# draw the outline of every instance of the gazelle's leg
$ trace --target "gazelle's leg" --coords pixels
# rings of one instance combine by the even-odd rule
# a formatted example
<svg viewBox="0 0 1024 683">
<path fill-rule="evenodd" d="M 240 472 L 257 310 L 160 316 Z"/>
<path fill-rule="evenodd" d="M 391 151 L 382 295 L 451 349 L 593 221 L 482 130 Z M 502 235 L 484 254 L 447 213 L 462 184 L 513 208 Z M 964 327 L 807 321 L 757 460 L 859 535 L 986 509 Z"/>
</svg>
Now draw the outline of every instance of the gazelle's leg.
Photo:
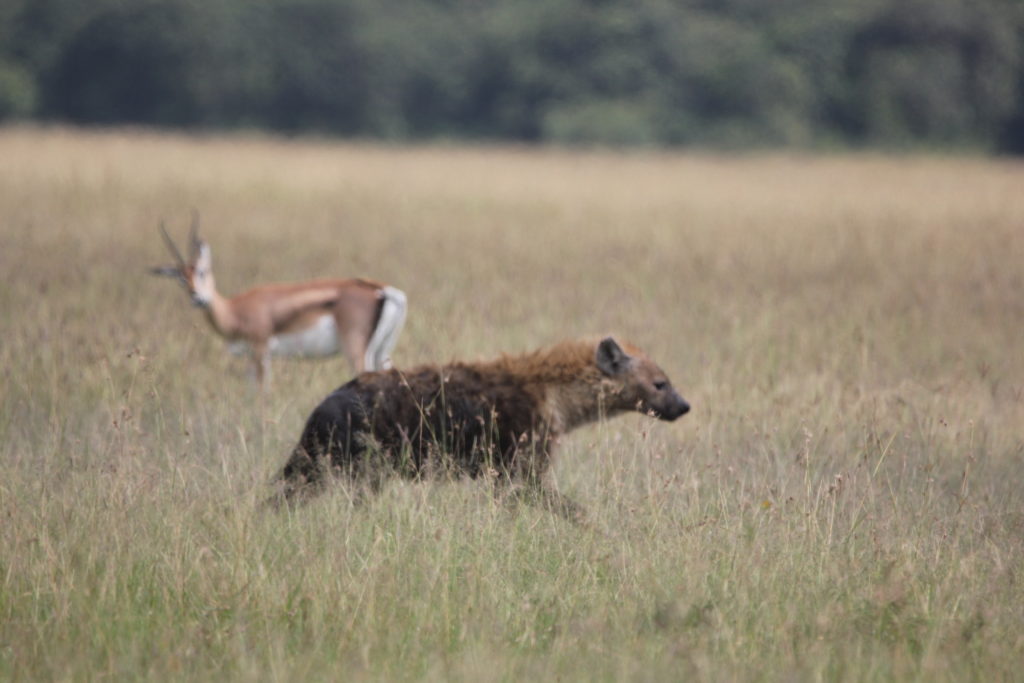
<svg viewBox="0 0 1024 683">
<path fill-rule="evenodd" d="M 340 344 L 353 372 L 357 374 L 369 369 L 366 363 L 366 351 L 368 342 L 372 334 L 377 312 L 378 302 L 371 292 L 361 291 L 352 293 L 338 300 L 334 313 Z"/>
<path fill-rule="evenodd" d="M 344 353 L 354 374 L 358 374 L 367 369 L 365 362 L 366 348 L 366 337 L 363 331 L 358 329 L 351 329 L 341 334 L 341 340 Z"/>
<path fill-rule="evenodd" d="M 269 390 L 271 382 L 271 357 L 269 345 L 264 342 L 256 342 L 251 344 L 251 355 L 253 371 L 258 385 L 265 390 Z"/>
</svg>

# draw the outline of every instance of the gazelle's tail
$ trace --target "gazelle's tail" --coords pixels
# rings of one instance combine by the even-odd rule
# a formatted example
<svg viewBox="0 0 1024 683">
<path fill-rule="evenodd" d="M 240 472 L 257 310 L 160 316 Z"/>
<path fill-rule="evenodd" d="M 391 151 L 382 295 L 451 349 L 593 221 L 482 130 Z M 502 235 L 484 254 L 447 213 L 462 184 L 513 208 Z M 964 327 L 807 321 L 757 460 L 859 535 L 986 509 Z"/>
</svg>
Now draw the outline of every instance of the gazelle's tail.
<svg viewBox="0 0 1024 683">
<path fill-rule="evenodd" d="M 391 367 L 390 354 L 396 343 L 404 323 L 407 309 L 407 298 L 404 292 L 391 286 L 385 286 L 380 290 L 381 306 L 376 326 L 367 346 L 364 358 L 365 371 L 382 370 Z"/>
</svg>

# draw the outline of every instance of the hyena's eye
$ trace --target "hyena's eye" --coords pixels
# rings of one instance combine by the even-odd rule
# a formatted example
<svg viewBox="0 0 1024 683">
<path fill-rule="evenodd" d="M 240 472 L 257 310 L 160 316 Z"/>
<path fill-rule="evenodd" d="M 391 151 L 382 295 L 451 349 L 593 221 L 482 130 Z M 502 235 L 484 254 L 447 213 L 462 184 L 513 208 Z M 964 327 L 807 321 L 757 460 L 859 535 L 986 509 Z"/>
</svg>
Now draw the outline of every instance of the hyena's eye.
<svg viewBox="0 0 1024 683">
<path fill-rule="evenodd" d="M 661 391 L 668 387 L 668 382 L 663 380 L 655 381 L 653 385 L 657 391 Z"/>
</svg>

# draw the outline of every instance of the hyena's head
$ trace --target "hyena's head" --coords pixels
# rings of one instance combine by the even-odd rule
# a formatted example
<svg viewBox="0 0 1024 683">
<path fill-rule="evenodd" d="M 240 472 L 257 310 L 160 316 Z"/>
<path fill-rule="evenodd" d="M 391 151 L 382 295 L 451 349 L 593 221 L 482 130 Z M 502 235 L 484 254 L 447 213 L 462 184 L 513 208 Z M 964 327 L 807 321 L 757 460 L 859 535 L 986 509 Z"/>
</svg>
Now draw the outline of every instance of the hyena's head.
<svg viewBox="0 0 1024 683">
<path fill-rule="evenodd" d="M 617 410 L 633 410 L 654 416 L 662 420 L 673 421 L 690 411 L 690 405 L 675 389 L 662 369 L 638 350 L 631 348 L 628 354 L 613 337 L 607 337 L 598 344 L 596 352 L 596 364 L 612 385 L 609 392 L 610 408 Z"/>
</svg>

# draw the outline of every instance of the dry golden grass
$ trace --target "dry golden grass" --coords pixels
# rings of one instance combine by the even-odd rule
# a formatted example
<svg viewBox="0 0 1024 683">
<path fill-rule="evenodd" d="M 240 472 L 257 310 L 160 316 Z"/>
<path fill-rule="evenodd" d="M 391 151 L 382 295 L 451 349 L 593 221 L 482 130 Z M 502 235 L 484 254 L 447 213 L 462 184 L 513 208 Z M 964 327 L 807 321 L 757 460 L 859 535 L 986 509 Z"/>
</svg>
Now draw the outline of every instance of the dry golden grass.
<svg viewBox="0 0 1024 683">
<path fill-rule="evenodd" d="M 192 138 L 151 133 L 12 129 L 0 132 L 0 463 L 0 679 L 427 679 L 976 680 L 1020 679 L 1024 650 L 1024 495 L 1024 166 L 1017 162 L 931 157 L 641 154 L 493 148 L 393 147 L 255 138 Z M 364 274 L 391 282 L 410 294 L 410 317 L 394 356 L 399 365 L 527 349 L 563 338 L 614 330 L 650 351 L 695 407 L 672 426 L 630 416 L 582 430 L 566 440 L 554 472 L 558 485 L 589 507 L 596 528 L 581 530 L 539 510 L 501 508 L 477 484 L 394 484 L 368 506 L 352 507 L 340 489 L 293 513 L 265 514 L 254 509 L 314 405 L 346 377 L 344 361 L 275 363 L 274 392 L 264 400 L 174 284 L 146 276 L 144 267 L 166 261 L 155 227 L 162 217 L 181 236 L 192 206 L 201 211 L 221 290 L 230 293 L 257 282 Z"/>
</svg>

